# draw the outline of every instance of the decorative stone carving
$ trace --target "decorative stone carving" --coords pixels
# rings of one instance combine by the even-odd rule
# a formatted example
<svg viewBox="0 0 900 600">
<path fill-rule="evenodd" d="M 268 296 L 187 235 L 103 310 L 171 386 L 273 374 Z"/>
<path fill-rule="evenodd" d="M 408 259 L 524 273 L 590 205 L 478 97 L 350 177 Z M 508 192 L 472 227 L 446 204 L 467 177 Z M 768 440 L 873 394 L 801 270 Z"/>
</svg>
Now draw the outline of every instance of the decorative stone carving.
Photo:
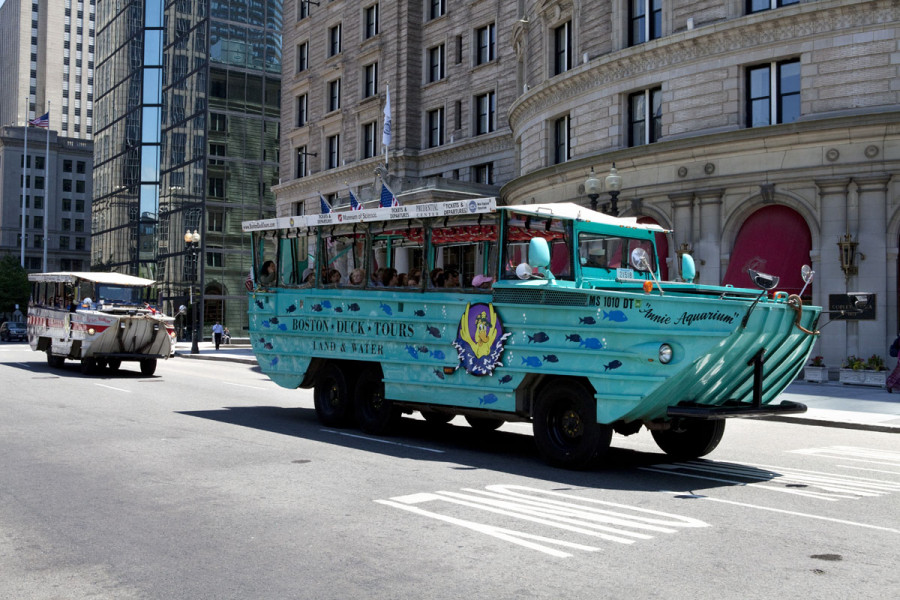
<svg viewBox="0 0 900 600">
<path fill-rule="evenodd" d="M 826 151 L 825 158 L 830 162 L 835 162 L 840 156 L 840 152 L 836 149 L 832 148 Z"/>
<path fill-rule="evenodd" d="M 877 157 L 879 153 L 879 148 L 875 145 L 868 145 L 865 150 L 864 153 L 866 157 L 871 159 Z"/>
</svg>

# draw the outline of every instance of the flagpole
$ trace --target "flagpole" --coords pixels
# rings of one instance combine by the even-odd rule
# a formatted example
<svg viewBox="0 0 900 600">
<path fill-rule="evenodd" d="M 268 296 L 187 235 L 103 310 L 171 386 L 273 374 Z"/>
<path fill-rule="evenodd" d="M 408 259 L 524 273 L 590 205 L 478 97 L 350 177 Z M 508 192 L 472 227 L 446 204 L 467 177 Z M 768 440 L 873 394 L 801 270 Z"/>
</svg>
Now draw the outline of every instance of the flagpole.
<svg viewBox="0 0 900 600">
<path fill-rule="evenodd" d="M 48 252 L 49 220 L 48 207 L 50 199 L 49 195 L 52 188 L 50 186 L 50 169 L 49 154 L 50 140 L 49 136 L 50 130 L 49 122 L 50 102 L 48 100 L 47 105 L 48 122 L 46 129 L 45 168 L 44 218 L 43 223 L 43 272 L 48 272 Z"/>
<path fill-rule="evenodd" d="M 26 184 L 28 157 L 27 152 L 28 126 L 29 128 L 28 107 L 30 96 L 26 100 L 25 121 L 24 148 L 22 166 L 22 185 L 21 208 L 21 257 L 20 261 L 22 268 L 25 268 L 26 220 Z"/>
</svg>

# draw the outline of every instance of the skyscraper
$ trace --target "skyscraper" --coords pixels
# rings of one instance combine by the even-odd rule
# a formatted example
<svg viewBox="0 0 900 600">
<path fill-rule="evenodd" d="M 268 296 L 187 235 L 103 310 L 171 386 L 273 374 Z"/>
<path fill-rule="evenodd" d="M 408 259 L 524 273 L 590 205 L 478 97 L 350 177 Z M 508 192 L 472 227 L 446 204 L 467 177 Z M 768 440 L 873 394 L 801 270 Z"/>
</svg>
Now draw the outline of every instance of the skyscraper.
<svg viewBox="0 0 900 600">
<path fill-rule="evenodd" d="M 273 0 L 238 3 L 181 0 L 177 2 L 98 0 L 98 84 L 93 265 L 157 279 L 159 299 L 167 313 L 190 301 L 192 285 L 201 298 L 200 323 L 221 321 L 236 333 L 246 326 L 246 297 L 243 283 L 250 268 L 250 254 L 241 230 L 241 221 L 274 214 L 274 197 L 269 188 L 278 182 L 278 145 L 281 66 L 281 1 Z M 184 232 L 200 232 L 202 251 L 197 262 L 185 251 Z"/>
</svg>

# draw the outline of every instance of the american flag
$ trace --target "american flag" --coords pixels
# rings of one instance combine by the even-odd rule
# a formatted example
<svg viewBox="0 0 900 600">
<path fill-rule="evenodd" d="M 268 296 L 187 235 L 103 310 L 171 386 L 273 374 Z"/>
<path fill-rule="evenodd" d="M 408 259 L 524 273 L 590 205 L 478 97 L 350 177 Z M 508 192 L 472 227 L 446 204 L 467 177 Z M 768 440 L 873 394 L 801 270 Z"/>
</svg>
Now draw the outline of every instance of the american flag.
<svg viewBox="0 0 900 600">
<path fill-rule="evenodd" d="M 29 124 L 32 125 L 43 128 L 49 128 L 49 111 L 43 115 L 32 120 L 29 120 Z"/>
<path fill-rule="evenodd" d="M 399 206 L 399 202 L 396 197 L 393 193 L 383 181 L 382 188 L 380 198 L 380 207 L 386 207 Z"/>
<path fill-rule="evenodd" d="M 332 212 L 332 208 L 331 206 L 320 193 L 319 195 L 320 203 L 320 209 L 322 214 L 326 214 Z"/>
<path fill-rule="evenodd" d="M 353 190 L 349 190 L 350 198 L 351 210 L 362 210 L 362 205 L 352 191 Z"/>
</svg>

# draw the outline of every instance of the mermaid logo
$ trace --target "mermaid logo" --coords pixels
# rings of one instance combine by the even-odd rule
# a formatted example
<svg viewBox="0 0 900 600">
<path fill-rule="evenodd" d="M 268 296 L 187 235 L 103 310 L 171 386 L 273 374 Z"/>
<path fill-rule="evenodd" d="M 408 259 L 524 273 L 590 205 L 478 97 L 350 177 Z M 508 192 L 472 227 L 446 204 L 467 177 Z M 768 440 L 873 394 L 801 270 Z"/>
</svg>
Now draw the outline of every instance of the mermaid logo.
<svg viewBox="0 0 900 600">
<path fill-rule="evenodd" d="M 491 375 L 494 369 L 503 363 L 500 358 L 504 349 L 504 342 L 510 334 L 504 333 L 501 321 L 492 305 L 479 303 L 474 305 L 468 304 L 461 318 L 456 339 L 453 344 L 457 350 L 460 362 L 467 372 L 475 376 Z"/>
</svg>

